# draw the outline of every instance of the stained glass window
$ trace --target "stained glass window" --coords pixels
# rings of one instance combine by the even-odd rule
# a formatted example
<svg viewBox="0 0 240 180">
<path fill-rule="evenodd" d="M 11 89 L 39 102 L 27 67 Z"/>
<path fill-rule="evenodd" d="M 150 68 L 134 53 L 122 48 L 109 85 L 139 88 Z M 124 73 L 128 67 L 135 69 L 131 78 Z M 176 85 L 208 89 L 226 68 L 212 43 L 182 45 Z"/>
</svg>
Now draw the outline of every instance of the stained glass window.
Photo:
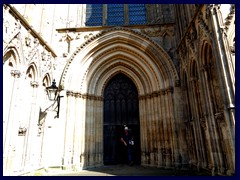
<svg viewBox="0 0 240 180">
<path fill-rule="evenodd" d="M 102 25 L 103 19 L 102 21 L 103 15 L 103 8 L 102 4 L 87 4 L 86 7 L 86 26 L 102 26 Z"/>
<path fill-rule="evenodd" d="M 108 13 L 107 20 L 107 25 L 123 25 L 124 23 L 124 4 L 108 4 L 107 7 L 107 15 Z"/>
<path fill-rule="evenodd" d="M 105 9 L 106 13 L 107 16 L 105 18 L 107 19 L 103 19 L 104 10 L 103 5 L 104 4 L 87 4 L 86 7 L 86 26 L 101 26 L 104 24 L 110 26 L 124 25 L 129 24 L 129 25 L 144 24 L 146 23 L 146 12 L 145 5 L 143 4 L 131 4 L 127 5 L 121 4 L 107 4 L 107 8 Z M 125 19 L 127 16 L 129 21 L 129 22 Z M 127 9 L 128 9 L 128 12 L 127 12 L 123 12 Z M 128 8 L 123 8 L 125 7 L 123 6 L 128 6 Z M 126 17 L 124 15 L 124 13 L 125 13 Z"/>
<path fill-rule="evenodd" d="M 143 4 L 130 4 L 128 5 L 129 11 L 129 24 L 133 25 L 136 24 L 145 24 L 146 22 L 146 14 L 145 5 Z"/>
</svg>

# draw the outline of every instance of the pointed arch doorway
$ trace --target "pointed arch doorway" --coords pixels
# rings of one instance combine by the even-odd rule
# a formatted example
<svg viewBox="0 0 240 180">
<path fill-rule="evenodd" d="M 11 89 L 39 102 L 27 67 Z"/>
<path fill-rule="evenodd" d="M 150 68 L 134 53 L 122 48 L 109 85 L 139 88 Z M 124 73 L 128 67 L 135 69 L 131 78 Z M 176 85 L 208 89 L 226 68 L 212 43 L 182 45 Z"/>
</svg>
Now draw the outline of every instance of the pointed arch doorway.
<svg viewBox="0 0 240 180">
<path fill-rule="evenodd" d="M 124 149 L 123 143 L 120 141 L 121 133 L 123 133 L 124 124 L 126 124 L 131 131 L 134 135 L 135 143 L 134 153 L 134 157 L 135 163 L 140 164 L 141 160 L 140 159 L 140 133 L 138 97 L 138 93 L 137 89 L 135 85 L 125 74 L 119 73 L 112 78 L 108 83 L 104 91 L 104 122 L 103 126 L 104 146 L 104 164 L 112 164 L 127 163 L 127 153 Z"/>
</svg>

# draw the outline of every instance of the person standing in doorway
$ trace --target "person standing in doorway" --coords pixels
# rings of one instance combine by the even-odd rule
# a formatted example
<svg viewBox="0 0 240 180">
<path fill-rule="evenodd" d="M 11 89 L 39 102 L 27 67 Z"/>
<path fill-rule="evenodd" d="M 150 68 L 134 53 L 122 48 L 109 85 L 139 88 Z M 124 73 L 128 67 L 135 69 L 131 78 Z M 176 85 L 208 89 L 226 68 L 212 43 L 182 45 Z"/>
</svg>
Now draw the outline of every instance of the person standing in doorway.
<svg viewBox="0 0 240 180">
<path fill-rule="evenodd" d="M 127 148 L 128 158 L 128 162 L 131 167 L 134 164 L 133 159 L 133 148 L 134 144 L 133 137 L 132 133 L 130 132 L 127 126 L 124 127 L 124 132 L 120 140 L 125 144 L 123 145 Z"/>
</svg>

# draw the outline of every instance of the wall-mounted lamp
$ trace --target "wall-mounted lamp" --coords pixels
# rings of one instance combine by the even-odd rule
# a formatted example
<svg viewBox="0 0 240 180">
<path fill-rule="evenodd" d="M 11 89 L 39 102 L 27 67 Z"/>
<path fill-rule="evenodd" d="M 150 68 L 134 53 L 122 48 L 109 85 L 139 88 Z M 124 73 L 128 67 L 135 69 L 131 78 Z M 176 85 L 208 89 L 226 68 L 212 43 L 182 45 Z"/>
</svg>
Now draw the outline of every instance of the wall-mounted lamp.
<svg viewBox="0 0 240 180">
<path fill-rule="evenodd" d="M 57 116 L 55 117 L 59 118 L 60 101 L 60 98 L 62 97 L 64 97 L 59 95 L 60 91 L 58 87 L 56 85 L 55 79 L 54 79 L 51 86 L 50 86 L 46 88 L 47 94 L 49 98 L 50 101 L 54 101 L 56 102 L 57 100 Z"/>
</svg>

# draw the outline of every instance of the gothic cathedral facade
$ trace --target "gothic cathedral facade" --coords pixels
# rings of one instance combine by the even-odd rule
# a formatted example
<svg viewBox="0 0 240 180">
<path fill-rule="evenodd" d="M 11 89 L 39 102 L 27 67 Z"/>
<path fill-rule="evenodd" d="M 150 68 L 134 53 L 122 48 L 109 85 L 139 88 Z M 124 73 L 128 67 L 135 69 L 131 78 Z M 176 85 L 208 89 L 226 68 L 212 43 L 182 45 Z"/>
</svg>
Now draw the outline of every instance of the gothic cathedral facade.
<svg viewBox="0 0 240 180">
<path fill-rule="evenodd" d="M 135 161 L 142 166 L 183 169 L 188 168 L 206 169 L 213 175 L 235 175 L 235 4 L 76 4 L 3 4 L 3 171 L 4 175 L 16 175 L 43 167 L 59 167 L 76 170 L 104 165 L 121 163 L 121 152 L 120 135 L 125 124 L 135 133 L 136 148 Z M 57 88 L 56 100 L 50 101 L 46 89 L 55 81 Z"/>
</svg>

